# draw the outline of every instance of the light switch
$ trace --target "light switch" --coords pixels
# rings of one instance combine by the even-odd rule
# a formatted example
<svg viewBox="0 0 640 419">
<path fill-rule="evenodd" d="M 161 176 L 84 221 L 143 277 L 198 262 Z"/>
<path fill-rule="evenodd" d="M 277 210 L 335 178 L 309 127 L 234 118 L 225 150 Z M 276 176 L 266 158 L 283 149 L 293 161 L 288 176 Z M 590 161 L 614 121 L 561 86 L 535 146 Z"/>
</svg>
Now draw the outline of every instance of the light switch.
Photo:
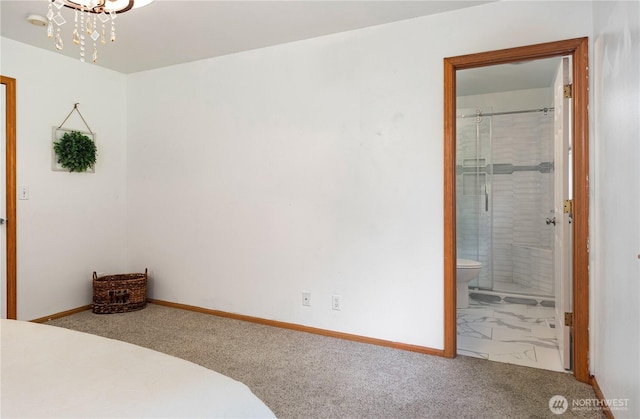
<svg viewBox="0 0 640 419">
<path fill-rule="evenodd" d="M 29 187 L 27 186 L 23 186 L 19 187 L 19 199 L 22 200 L 28 200 L 29 198 Z"/>
</svg>

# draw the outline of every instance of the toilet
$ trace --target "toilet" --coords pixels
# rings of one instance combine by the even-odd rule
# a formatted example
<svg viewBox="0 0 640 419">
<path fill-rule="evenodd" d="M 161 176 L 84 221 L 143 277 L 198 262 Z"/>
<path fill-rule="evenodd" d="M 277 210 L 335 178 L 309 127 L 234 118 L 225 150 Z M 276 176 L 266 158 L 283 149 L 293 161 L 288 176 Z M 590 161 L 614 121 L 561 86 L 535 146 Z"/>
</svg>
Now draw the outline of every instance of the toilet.
<svg viewBox="0 0 640 419">
<path fill-rule="evenodd" d="M 477 261 L 466 259 L 457 259 L 456 280 L 457 284 L 457 308 L 468 308 L 469 304 L 469 293 L 468 288 L 470 281 L 476 278 L 480 271 L 482 264 Z"/>
</svg>

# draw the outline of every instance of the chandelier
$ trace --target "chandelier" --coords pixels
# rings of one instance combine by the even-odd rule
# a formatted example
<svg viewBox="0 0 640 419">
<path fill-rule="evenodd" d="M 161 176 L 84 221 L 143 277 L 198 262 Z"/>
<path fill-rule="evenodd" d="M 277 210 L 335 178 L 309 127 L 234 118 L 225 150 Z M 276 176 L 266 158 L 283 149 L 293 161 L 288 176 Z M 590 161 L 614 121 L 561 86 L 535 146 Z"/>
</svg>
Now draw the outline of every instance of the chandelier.
<svg viewBox="0 0 640 419">
<path fill-rule="evenodd" d="M 90 59 L 95 63 L 98 59 L 98 42 L 105 46 L 107 39 L 114 43 L 116 38 L 115 20 L 118 14 L 126 12 L 132 9 L 145 6 L 154 0 L 78 0 L 74 1 L 66 0 L 48 0 L 47 25 L 47 36 L 54 39 L 56 50 L 62 50 L 64 46 L 63 38 L 61 34 L 61 26 L 67 22 L 61 13 L 61 8 L 66 7 L 74 10 L 74 27 L 70 40 L 80 47 L 80 61 L 85 62 L 87 43 L 94 43 Z M 107 36 L 107 24 L 109 24 L 108 37 Z"/>
</svg>

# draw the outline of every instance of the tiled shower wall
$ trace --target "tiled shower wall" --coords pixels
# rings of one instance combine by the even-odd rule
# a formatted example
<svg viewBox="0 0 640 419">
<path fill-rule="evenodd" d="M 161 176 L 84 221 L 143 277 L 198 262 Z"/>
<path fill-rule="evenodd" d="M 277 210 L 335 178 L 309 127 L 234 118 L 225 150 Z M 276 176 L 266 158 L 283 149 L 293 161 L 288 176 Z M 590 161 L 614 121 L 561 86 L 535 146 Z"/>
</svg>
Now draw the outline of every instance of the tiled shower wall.
<svg viewBox="0 0 640 419">
<path fill-rule="evenodd" d="M 553 243 L 553 226 L 546 225 L 545 218 L 553 216 L 553 171 L 550 164 L 553 160 L 553 113 L 536 112 L 488 117 L 482 117 L 478 132 L 475 118 L 458 119 L 458 135 L 457 142 L 458 256 L 478 260 L 483 263 L 483 269 L 479 277 L 479 288 L 493 289 L 493 281 L 514 282 L 514 268 L 517 273 L 518 284 L 526 280 L 527 266 L 514 266 L 514 244 L 525 245 L 530 248 L 552 249 Z M 544 277 L 551 268 L 552 252 L 548 250 L 535 253 L 543 256 L 536 268 L 540 275 L 532 275 L 530 286 L 546 284 L 549 279 Z M 521 251 L 515 262 L 522 261 L 532 266 Z M 539 293 L 549 295 L 552 288 L 544 286 Z M 476 160 L 476 149 L 478 149 L 478 168 L 471 167 Z M 486 206 L 485 183 L 488 191 L 488 207 Z M 480 133 L 480 142 L 476 141 L 476 132 Z"/>
<path fill-rule="evenodd" d="M 537 294 L 553 296 L 554 292 L 553 269 L 553 250 L 550 248 L 545 248 L 534 246 L 530 246 L 519 244 L 513 244 L 513 282 L 537 290 Z"/>
</svg>

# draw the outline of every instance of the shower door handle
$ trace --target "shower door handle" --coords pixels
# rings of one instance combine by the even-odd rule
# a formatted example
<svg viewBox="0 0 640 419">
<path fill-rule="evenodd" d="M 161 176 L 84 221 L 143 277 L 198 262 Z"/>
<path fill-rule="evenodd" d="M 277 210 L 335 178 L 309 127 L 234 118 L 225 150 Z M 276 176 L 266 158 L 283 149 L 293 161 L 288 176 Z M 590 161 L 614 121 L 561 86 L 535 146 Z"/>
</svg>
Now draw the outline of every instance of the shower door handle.
<svg viewBox="0 0 640 419">
<path fill-rule="evenodd" d="M 546 218 L 546 220 L 545 220 L 547 225 L 553 224 L 555 227 L 556 223 L 556 218 L 554 217 L 552 218 Z"/>
<path fill-rule="evenodd" d="M 489 199 L 488 188 L 486 184 L 485 185 L 484 191 L 485 193 L 485 211 L 488 212 L 489 210 Z"/>
</svg>

